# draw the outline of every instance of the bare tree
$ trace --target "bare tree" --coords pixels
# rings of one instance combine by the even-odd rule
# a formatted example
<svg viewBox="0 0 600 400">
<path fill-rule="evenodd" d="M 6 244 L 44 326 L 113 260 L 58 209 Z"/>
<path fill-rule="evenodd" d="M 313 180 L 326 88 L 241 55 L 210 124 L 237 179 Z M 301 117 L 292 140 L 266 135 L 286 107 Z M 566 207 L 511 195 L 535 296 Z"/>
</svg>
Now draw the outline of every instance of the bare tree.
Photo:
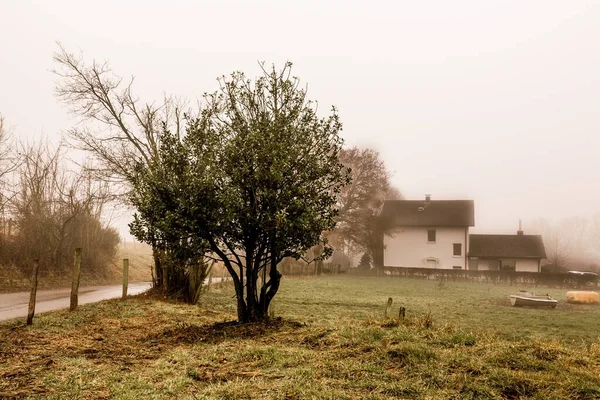
<svg viewBox="0 0 600 400">
<path fill-rule="evenodd" d="M 381 266 L 383 250 L 383 235 L 387 228 L 379 216 L 384 201 L 401 199 L 402 195 L 399 190 L 390 185 L 390 174 L 378 152 L 371 149 L 361 149 L 357 147 L 342 150 L 340 157 L 340 162 L 351 169 L 352 183 L 344 188 L 338 197 L 339 219 L 337 231 L 338 247 L 350 248 L 354 252 L 367 252 L 375 266 Z"/>
<path fill-rule="evenodd" d="M 2 215 L 4 216 L 5 207 L 14 193 L 10 190 L 9 183 L 9 176 L 17 169 L 19 158 L 15 157 L 12 139 L 4 118 L 0 113 L 0 208 L 2 211 Z"/>
<path fill-rule="evenodd" d="M 164 127 L 174 132 L 181 133 L 184 102 L 166 96 L 160 104 L 150 103 L 142 103 L 133 91 L 134 76 L 126 80 L 112 72 L 108 62 L 98 62 L 93 60 L 89 66 L 84 62 L 82 54 L 69 53 L 59 44 L 59 49 L 54 55 L 54 60 L 59 67 L 53 71 L 59 78 L 56 88 L 56 94 L 60 101 L 67 105 L 71 113 L 81 118 L 83 122 L 96 122 L 91 126 L 83 123 L 67 132 L 72 145 L 91 154 L 96 160 L 97 172 L 105 179 L 122 183 L 129 189 L 135 166 L 140 163 L 147 165 L 159 157 L 160 140 Z"/>
<path fill-rule="evenodd" d="M 51 199 L 52 194 L 56 187 L 56 175 L 58 171 L 58 165 L 59 151 L 54 152 L 41 143 L 37 145 L 28 145 L 22 144 L 19 150 L 19 154 L 23 162 L 18 174 L 18 181 L 19 193 L 13 202 L 16 227 L 23 240 L 19 240 L 21 247 L 18 251 L 22 254 L 31 254 L 36 258 L 40 258 L 51 241 L 52 229 L 52 222 L 51 217 L 53 205 Z"/>
<path fill-rule="evenodd" d="M 11 153 L 10 148 L 9 137 L 7 129 L 5 125 L 5 121 L 4 117 L 0 113 L 0 183 L 3 182 L 3 178 L 12 170 L 6 166 L 6 161 L 11 159 Z"/>
<path fill-rule="evenodd" d="M 85 268 L 99 270 L 108 265 L 115 253 L 118 237 L 115 231 L 108 228 L 101 223 L 102 209 L 108 198 L 105 184 L 92 180 L 86 170 L 77 172 L 67 170 L 63 164 L 61 147 L 53 148 L 46 143 L 41 142 L 37 144 L 20 144 L 19 152 L 22 162 L 19 171 L 18 185 L 19 193 L 12 202 L 15 221 L 15 242 L 17 258 L 16 263 L 27 266 L 27 260 L 33 256 L 41 261 L 42 273 L 55 272 L 59 273 L 69 266 L 73 249 L 77 247 L 84 247 Z"/>
<path fill-rule="evenodd" d="M 338 198 L 338 204 L 339 214 L 338 221 L 340 225 L 351 222 L 354 214 L 365 208 L 370 206 L 374 198 L 378 198 L 390 189 L 390 174 L 386 169 L 383 161 L 377 151 L 370 149 L 363 149 L 356 147 L 348 149 L 343 149 L 339 158 L 341 163 L 345 166 L 351 168 L 352 181 L 351 184 L 343 188 Z"/>
<path fill-rule="evenodd" d="M 557 233 L 550 233 L 544 236 L 544 241 L 548 260 L 558 271 L 567 269 L 572 258 L 572 253 L 568 243 L 564 237 Z"/>
<path fill-rule="evenodd" d="M 568 268 L 573 255 L 572 248 L 570 244 L 568 235 L 566 230 L 561 230 L 561 224 L 552 223 L 545 219 L 537 219 L 528 224 L 531 233 L 542 235 L 548 263 L 552 265 L 555 270 L 560 271 Z"/>
<path fill-rule="evenodd" d="M 0 210 L 1 238 L 0 245 L 3 251 L 6 245 L 7 236 L 10 236 L 11 224 L 10 215 L 8 215 L 6 207 L 7 203 L 11 196 L 8 189 L 7 176 L 13 171 L 16 164 L 12 156 L 10 144 L 10 140 L 4 117 L 0 113 Z"/>
<path fill-rule="evenodd" d="M 95 161 L 93 170 L 97 178 L 120 186 L 118 199 L 126 204 L 137 167 L 142 166 L 148 167 L 154 162 L 158 161 L 162 133 L 166 130 L 178 135 L 182 134 L 184 128 L 182 122 L 185 102 L 166 95 L 160 103 L 144 103 L 133 92 L 134 77 L 127 80 L 113 73 L 108 63 L 93 61 L 89 64 L 85 63 L 82 54 L 70 53 L 58 43 L 58 50 L 53 57 L 58 67 L 53 71 L 59 78 L 56 88 L 56 93 L 60 101 L 69 107 L 70 112 L 81 119 L 81 123 L 69 131 L 67 136 L 71 145 L 92 155 Z M 156 243 L 154 244 L 155 276 L 159 282 L 164 278 Z"/>
<path fill-rule="evenodd" d="M 559 269 L 584 269 L 596 268 L 600 261 L 600 214 L 592 217 L 587 217 L 575 216 L 564 218 L 555 222 L 550 222 L 544 219 L 539 219 L 531 221 L 528 225 L 528 229 L 533 233 L 542 235 L 547 255 L 547 261 Z"/>
</svg>

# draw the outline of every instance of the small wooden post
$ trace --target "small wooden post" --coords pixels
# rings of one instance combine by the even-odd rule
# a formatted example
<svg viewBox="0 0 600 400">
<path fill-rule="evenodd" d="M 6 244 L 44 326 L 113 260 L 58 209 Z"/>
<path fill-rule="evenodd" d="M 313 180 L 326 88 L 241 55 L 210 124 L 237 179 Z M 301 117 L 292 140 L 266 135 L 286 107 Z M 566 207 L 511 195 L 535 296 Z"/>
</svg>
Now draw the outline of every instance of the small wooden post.
<svg viewBox="0 0 600 400">
<path fill-rule="evenodd" d="M 122 297 L 124 300 L 127 296 L 128 284 L 129 259 L 125 258 L 124 260 L 123 258 L 123 280 Z"/>
<path fill-rule="evenodd" d="M 73 311 L 77 308 L 78 304 L 78 292 L 80 280 L 81 267 L 81 263 L 82 249 L 77 247 L 75 250 L 72 280 L 71 294 L 70 301 L 70 306 L 69 310 Z"/>
<path fill-rule="evenodd" d="M 39 263 L 39 259 L 34 259 L 33 262 L 32 280 L 32 284 L 29 303 L 27 320 L 26 325 L 31 325 L 32 323 L 35 311 L 36 296 L 37 292 L 38 278 Z"/>
<path fill-rule="evenodd" d="M 391 310 L 393 300 L 390 296 L 390 298 L 388 298 L 387 305 L 385 311 L 385 317 L 388 318 L 389 318 Z"/>
<path fill-rule="evenodd" d="M 399 312 L 399 320 L 404 320 L 405 318 L 405 307 L 400 307 Z"/>
</svg>

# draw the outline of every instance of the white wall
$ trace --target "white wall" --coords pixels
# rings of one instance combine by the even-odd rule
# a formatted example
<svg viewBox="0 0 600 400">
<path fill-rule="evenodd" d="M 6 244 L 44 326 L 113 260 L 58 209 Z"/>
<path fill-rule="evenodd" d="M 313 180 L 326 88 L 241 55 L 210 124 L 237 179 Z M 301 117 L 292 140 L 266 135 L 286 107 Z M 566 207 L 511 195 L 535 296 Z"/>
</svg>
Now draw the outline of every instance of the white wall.
<svg viewBox="0 0 600 400">
<path fill-rule="evenodd" d="M 428 267 L 427 257 L 435 257 L 439 259 L 437 268 L 451 269 L 455 266 L 460 266 L 463 270 L 465 267 L 465 255 L 467 251 L 465 240 L 465 233 L 468 239 L 467 227 L 445 227 L 441 228 L 431 227 L 401 227 L 392 234 L 384 236 L 384 266 L 391 267 Z M 462 243 L 462 256 L 453 256 L 453 243 Z M 436 229 L 436 243 L 428 243 L 428 237 L 427 233 L 428 229 Z"/>
<path fill-rule="evenodd" d="M 527 272 L 540 272 L 538 268 L 538 260 L 536 259 L 517 259 L 516 262 L 516 271 Z"/>
</svg>

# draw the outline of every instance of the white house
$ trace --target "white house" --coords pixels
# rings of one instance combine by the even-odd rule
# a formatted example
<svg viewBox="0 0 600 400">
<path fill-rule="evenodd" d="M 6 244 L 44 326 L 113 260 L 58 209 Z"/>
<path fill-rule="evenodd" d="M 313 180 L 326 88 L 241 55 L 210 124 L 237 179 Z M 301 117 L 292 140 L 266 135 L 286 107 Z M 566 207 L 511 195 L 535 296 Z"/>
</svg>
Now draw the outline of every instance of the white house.
<svg viewBox="0 0 600 400">
<path fill-rule="evenodd" d="M 541 260 L 546 258 L 542 237 L 538 235 L 524 235 L 520 227 L 516 235 L 469 234 L 469 227 L 474 226 L 474 202 L 470 200 L 441 200 L 433 201 L 428 194 L 424 201 L 406 200 L 386 201 L 380 214 L 388 229 L 383 238 L 383 267 L 393 267 L 484 270 L 530 272 L 541 272 Z"/>
<path fill-rule="evenodd" d="M 385 201 L 381 215 L 386 224 L 390 228 L 384 238 L 383 263 L 384 267 L 400 267 L 454 269 L 466 269 L 469 241 L 469 227 L 474 226 L 474 202 L 470 200 L 432 200 L 428 194 L 424 201 L 406 200 Z"/>
<path fill-rule="evenodd" d="M 469 259 L 468 270 L 501 270 L 531 272 L 541 272 L 541 260 L 546 258 L 545 250 L 542 237 L 538 235 L 524 235 L 522 230 L 518 230 L 517 235 L 498 235 L 474 234 L 469 236 L 470 248 L 468 254 Z"/>
</svg>

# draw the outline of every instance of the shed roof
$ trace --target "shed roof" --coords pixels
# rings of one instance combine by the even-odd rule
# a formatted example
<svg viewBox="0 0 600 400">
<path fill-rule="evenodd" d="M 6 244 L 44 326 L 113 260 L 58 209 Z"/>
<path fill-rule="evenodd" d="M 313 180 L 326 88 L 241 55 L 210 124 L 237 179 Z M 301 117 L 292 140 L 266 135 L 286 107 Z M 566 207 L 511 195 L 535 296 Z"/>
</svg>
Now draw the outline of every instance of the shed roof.
<svg viewBox="0 0 600 400">
<path fill-rule="evenodd" d="M 429 202 L 422 200 L 390 200 L 385 202 L 381 214 L 383 218 L 389 219 L 392 224 L 398 226 L 474 226 L 474 202 L 471 200 L 430 200 Z"/>
<path fill-rule="evenodd" d="M 541 235 L 506 235 L 484 234 L 471 234 L 469 237 L 469 257 L 528 258 L 542 259 L 546 257 L 545 249 Z"/>
</svg>

